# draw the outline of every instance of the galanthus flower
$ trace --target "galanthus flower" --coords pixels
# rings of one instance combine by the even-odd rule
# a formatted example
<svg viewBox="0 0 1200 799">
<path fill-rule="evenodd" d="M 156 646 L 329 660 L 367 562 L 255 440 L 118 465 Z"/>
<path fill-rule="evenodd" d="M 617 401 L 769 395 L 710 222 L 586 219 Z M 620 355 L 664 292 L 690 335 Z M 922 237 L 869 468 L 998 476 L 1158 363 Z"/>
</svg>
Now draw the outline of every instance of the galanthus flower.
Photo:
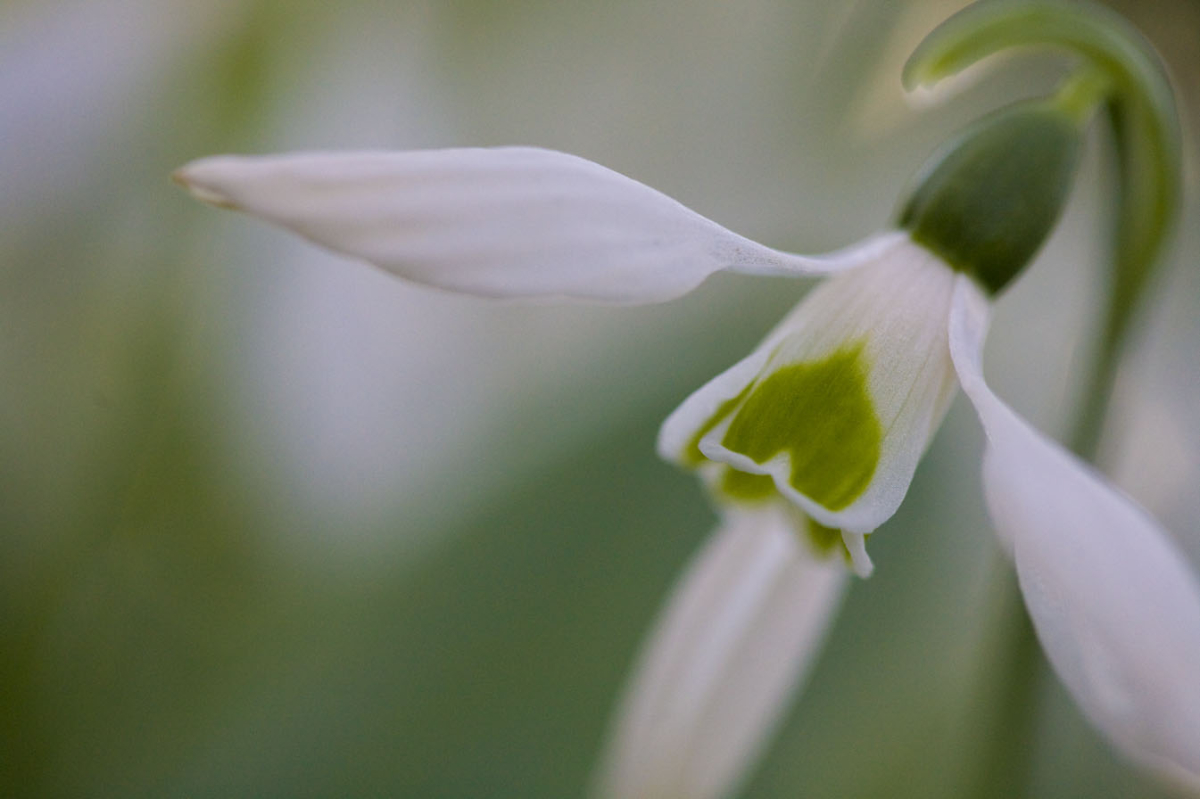
<svg viewBox="0 0 1200 799">
<path fill-rule="evenodd" d="M 634 180 L 575 156 L 530 147 L 205 158 L 185 166 L 175 176 L 201 200 L 250 214 L 417 283 L 474 295 L 631 303 L 662 302 L 685 294 L 718 270 L 771 276 L 825 277 L 753 352 L 688 397 L 660 429 L 658 453 L 700 476 L 721 518 L 717 532 L 684 574 L 651 636 L 617 716 L 596 793 L 614 797 L 720 797 L 734 788 L 808 670 L 851 573 L 871 574 L 866 538 L 892 517 L 960 384 L 973 405 L 989 441 L 982 461 L 986 502 L 1001 544 L 1015 565 L 1025 601 L 1049 660 L 1090 722 L 1130 759 L 1200 790 L 1200 587 L 1167 532 L 1097 472 L 1032 427 L 993 394 L 982 376 L 983 345 L 992 301 L 1032 258 L 1057 220 L 1076 167 L 1084 126 L 1103 94 L 1081 105 L 1076 90 L 1048 100 L 1019 104 L 973 128 L 921 181 L 894 228 L 827 256 L 798 256 L 749 241 Z"/>
</svg>

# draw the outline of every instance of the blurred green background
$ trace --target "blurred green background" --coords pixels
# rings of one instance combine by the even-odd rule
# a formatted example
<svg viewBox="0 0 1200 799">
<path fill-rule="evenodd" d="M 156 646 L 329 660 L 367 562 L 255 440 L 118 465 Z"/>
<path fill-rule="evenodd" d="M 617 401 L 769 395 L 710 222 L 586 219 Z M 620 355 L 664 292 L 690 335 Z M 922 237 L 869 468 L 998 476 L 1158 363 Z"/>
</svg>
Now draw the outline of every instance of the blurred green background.
<svg viewBox="0 0 1200 799">
<path fill-rule="evenodd" d="M 1008 62 L 938 109 L 909 109 L 897 73 L 911 47 L 961 2 L 713 1 L 326 2 L 309 0 L 9 0 L 0 7 L 0 788 L 2 796 L 253 796 L 570 797 L 584 794 L 616 691 L 660 599 L 715 520 L 695 482 L 654 457 L 657 423 L 696 386 L 747 352 L 808 287 L 794 282 L 721 276 L 667 307 L 603 308 L 492 304 L 405 285 L 249 221 L 196 204 L 166 178 L 182 162 L 210 153 L 325 148 L 532 144 L 578 153 L 636 177 L 748 237 L 809 253 L 846 245 L 887 223 L 909 178 L 941 140 L 988 108 L 1052 86 L 1063 65 L 1046 54 Z M 755 797 L 954 797 L 970 795 L 1001 698 L 987 688 L 1004 655 L 995 649 L 994 547 L 978 493 L 979 432 L 968 407 L 955 405 L 898 516 L 872 539 L 877 575 L 855 586 L 807 689 L 743 793 Z M 1121 380 L 1103 463 L 1200 558 L 1200 284 L 1194 116 L 1200 89 L 1200 4 L 1119 4 L 1168 58 L 1185 107 L 1189 201 L 1179 239 Z M 1053 434 L 1068 428 L 1100 296 L 1108 177 L 1103 146 L 1093 146 L 1067 219 L 1037 264 L 1000 304 L 988 352 L 989 379 L 1017 408 Z M 1035 748 L 1034 796 L 1148 797 L 1161 795 L 1113 758 L 1057 686 L 1047 686 Z"/>
</svg>

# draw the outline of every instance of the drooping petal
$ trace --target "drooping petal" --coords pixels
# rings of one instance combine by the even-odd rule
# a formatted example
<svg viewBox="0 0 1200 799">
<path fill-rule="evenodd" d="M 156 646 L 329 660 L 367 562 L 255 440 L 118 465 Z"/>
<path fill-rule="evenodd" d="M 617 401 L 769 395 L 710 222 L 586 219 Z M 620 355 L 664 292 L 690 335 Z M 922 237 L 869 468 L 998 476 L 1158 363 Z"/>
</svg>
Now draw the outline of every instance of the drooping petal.
<svg viewBox="0 0 1200 799">
<path fill-rule="evenodd" d="M 598 774 L 596 796 L 605 799 L 641 799 L 645 797 L 679 797 L 683 799 L 713 799 L 727 795 L 755 760 L 761 748 L 804 677 L 843 594 L 847 571 L 840 556 L 820 558 L 804 544 L 794 524 L 804 519 L 780 504 L 753 512 L 732 511 L 677 584 L 640 657 L 613 724 L 605 758 Z"/>
<path fill-rule="evenodd" d="M 956 385 L 948 350 L 946 328 L 955 273 L 933 254 L 901 235 L 864 266 L 837 274 L 810 293 L 752 354 L 696 391 L 666 420 L 659 434 L 660 455 L 689 467 L 712 459 L 751 474 L 771 475 L 778 491 L 823 525 L 856 534 L 869 533 L 887 520 L 901 503 L 918 462 L 951 401 Z"/>
<path fill-rule="evenodd" d="M 965 276 L 956 289 L 950 332 L 951 349 L 959 377 L 985 428 L 988 444 L 984 459 L 984 484 L 991 518 L 1014 560 L 1025 601 L 1050 662 L 1091 723 L 1127 756 L 1171 780 L 1200 790 L 1200 588 L 1183 555 L 1151 517 L 1089 467 L 1032 428 L 990 391 L 982 376 L 982 345 L 987 323 L 987 300 Z"/>
<path fill-rule="evenodd" d="M 821 274 L 856 261 L 864 245 L 817 259 L 783 253 L 740 237 L 655 190 L 583 158 L 536 148 L 510 147 L 391 152 L 301 153 L 261 157 L 218 156 L 199 160 L 180 168 L 175 177 L 203 201 L 243 211 L 286 228 L 336 252 L 360 258 L 415 282 L 460 292 L 495 297 L 548 297 L 620 302 L 661 302 L 687 293 L 714 272 L 726 269 L 758 274 Z"/>
</svg>

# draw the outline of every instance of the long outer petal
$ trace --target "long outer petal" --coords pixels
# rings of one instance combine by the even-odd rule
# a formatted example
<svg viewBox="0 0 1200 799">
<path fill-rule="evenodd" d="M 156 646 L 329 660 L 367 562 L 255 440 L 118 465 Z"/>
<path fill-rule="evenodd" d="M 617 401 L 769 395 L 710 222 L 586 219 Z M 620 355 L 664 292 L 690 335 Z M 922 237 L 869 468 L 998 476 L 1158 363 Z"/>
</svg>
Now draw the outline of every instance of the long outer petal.
<svg viewBox="0 0 1200 799">
<path fill-rule="evenodd" d="M 1013 558 L 1027 607 L 1051 664 L 1090 722 L 1127 756 L 1170 781 L 1200 792 L 1200 588 L 1185 558 L 1154 519 L 1092 469 L 1032 428 L 992 393 L 982 376 L 982 344 L 987 325 L 987 300 L 965 276 L 956 289 L 950 328 L 951 353 L 963 388 L 975 406 L 989 440 L 984 459 L 984 481 L 990 516 Z"/>
<path fill-rule="evenodd" d="M 824 274 L 848 262 L 845 252 L 809 258 L 780 252 L 732 233 L 652 188 L 582 158 L 537 148 L 509 147 L 410 151 L 312 152 L 259 157 L 217 156 L 194 161 L 173 176 L 202 201 L 242 211 L 288 229 L 331 250 L 367 261 L 409 280 L 458 292 L 495 297 L 540 297 L 626 303 L 665 301 L 689 292 L 715 271 L 727 269 L 757 274 Z"/>
<path fill-rule="evenodd" d="M 847 571 L 841 557 L 818 561 L 798 539 L 790 511 L 776 506 L 752 512 L 732 511 L 677 584 L 637 663 L 612 728 L 595 795 L 603 799 L 638 799 L 667 796 L 682 799 L 715 799 L 729 794 L 753 763 L 797 687 L 802 682 L 843 594 Z"/>
</svg>

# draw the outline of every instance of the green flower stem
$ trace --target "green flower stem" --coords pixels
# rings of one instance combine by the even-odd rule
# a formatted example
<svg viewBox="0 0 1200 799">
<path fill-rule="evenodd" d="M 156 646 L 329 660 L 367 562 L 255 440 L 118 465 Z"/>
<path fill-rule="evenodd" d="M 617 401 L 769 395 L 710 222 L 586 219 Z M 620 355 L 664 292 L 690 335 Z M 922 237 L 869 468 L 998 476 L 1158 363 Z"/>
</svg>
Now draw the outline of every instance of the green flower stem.
<svg viewBox="0 0 1200 799">
<path fill-rule="evenodd" d="M 1108 326 L 1096 350 L 1091 369 L 1085 383 L 1085 390 L 1080 400 L 1069 442 L 1070 449 L 1085 461 L 1094 462 L 1100 444 L 1121 357 L 1125 336 L 1129 329 L 1127 322 L 1116 326 Z"/>
<path fill-rule="evenodd" d="M 1081 84 L 1074 89 L 1085 104 L 1094 100 L 1087 73 L 1098 72 L 1107 80 L 1107 111 L 1113 134 L 1119 181 L 1116 212 L 1111 294 L 1103 347 L 1115 353 L 1158 263 L 1180 210 L 1181 152 L 1179 124 L 1172 89 L 1156 53 L 1135 28 L 1110 9 L 1088 2 L 1048 2 L 1044 0 L 991 0 L 972 4 L 946 21 L 925 38 L 906 63 L 902 79 L 907 88 L 931 85 L 995 53 L 1015 47 L 1040 47 L 1064 51 L 1082 59 Z M 1090 388 L 1103 384 L 1105 369 L 1100 369 Z M 1081 445 L 1095 446 L 1087 442 L 1086 431 L 1079 436 Z M 1089 411 L 1092 418 L 1103 416 Z"/>
<path fill-rule="evenodd" d="M 1082 128 L 1086 127 L 1097 109 L 1108 100 L 1112 91 L 1112 82 L 1102 70 L 1085 67 L 1074 71 L 1058 89 L 1051 101 L 1058 109 L 1067 114 Z"/>
<path fill-rule="evenodd" d="M 1016 799 L 1029 794 L 1041 707 L 1041 695 L 1048 671 L 1032 622 L 1024 605 L 1017 577 L 1007 556 L 998 553 L 993 562 L 994 579 L 998 585 L 1000 612 L 995 626 L 1000 632 L 994 639 L 986 676 L 1000 675 L 985 686 L 992 713 L 987 720 L 986 746 L 973 783 L 965 794 L 983 799 Z"/>
</svg>

